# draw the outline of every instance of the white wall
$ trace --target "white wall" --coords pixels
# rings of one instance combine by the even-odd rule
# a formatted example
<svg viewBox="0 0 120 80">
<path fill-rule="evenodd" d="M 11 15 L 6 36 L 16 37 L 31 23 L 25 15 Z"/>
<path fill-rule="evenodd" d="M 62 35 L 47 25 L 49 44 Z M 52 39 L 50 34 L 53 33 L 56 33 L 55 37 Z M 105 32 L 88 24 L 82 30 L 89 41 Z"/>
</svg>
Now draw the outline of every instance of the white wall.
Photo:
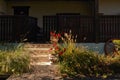
<svg viewBox="0 0 120 80">
<path fill-rule="evenodd" d="M 118 15 L 119 14 L 120 16 L 120 0 L 99 0 L 99 13 L 104 13 L 106 15 Z"/>
<path fill-rule="evenodd" d="M 6 2 L 4 0 L 0 0 L 0 16 L 2 14 L 6 14 Z"/>
<path fill-rule="evenodd" d="M 7 3 L 8 7 L 7 6 L 8 10 L 8 14 L 9 14 L 13 15 L 13 11 L 12 6 L 30 6 L 30 13 L 29 11 L 30 16 L 37 17 L 38 19 L 38 25 L 41 27 L 43 27 L 42 23 L 43 25 L 42 19 L 43 21 L 42 17 L 45 15 L 55 15 L 57 13 L 79 13 L 83 15 L 83 14 L 86 15 L 91 14 L 90 4 L 89 6 L 88 3 L 84 2 L 76 1 L 29 1 L 27 2 L 23 1 L 25 2 L 20 1 L 22 2 L 17 2 L 13 1 L 12 3 L 12 1 Z"/>
</svg>

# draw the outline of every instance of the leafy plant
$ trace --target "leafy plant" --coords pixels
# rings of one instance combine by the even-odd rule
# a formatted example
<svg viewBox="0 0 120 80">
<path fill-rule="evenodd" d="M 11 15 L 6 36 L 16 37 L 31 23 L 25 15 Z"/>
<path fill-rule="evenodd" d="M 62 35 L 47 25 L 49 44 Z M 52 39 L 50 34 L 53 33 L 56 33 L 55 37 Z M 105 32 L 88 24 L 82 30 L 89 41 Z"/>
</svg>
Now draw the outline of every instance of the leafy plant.
<svg viewBox="0 0 120 80">
<path fill-rule="evenodd" d="M 78 74 L 81 74 L 89 76 L 94 76 L 92 75 L 96 76 L 106 74 L 112 73 L 112 72 L 109 68 L 107 62 L 106 64 L 104 58 L 102 57 L 103 59 L 101 59 L 100 55 L 97 54 L 89 51 L 88 50 L 84 50 L 84 48 L 80 47 L 77 49 L 78 48 L 74 49 L 75 50 L 71 53 L 67 53 L 68 48 L 65 53 L 61 56 L 62 58 L 61 63 L 60 61 L 61 69 L 62 73 L 66 73 L 71 76 L 74 76 Z"/>
<path fill-rule="evenodd" d="M 71 31 L 68 33 L 61 34 L 61 37 L 59 38 L 59 42 L 57 42 L 53 43 L 53 48 L 52 48 L 55 54 L 57 54 L 58 60 L 60 65 L 60 69 L 62 74 L 67 74 L 69 76 L 75 76 L 79 74 L 87 76 L 97 76 L 95 77 L 103 76 L 101 77 L 105 78 L 110 75 L 112 75 L 112 74 L 117 72 L 120 66 L 120 56 L 113 57 L 109 56 L 102 55 L 97 53 L 93 51 L 91 51 L 86 48 L 82 46 L 78 46 L 76 45 L 76 41 L 77 35 L 76 37 L 72 36 Z"/>
</svg>

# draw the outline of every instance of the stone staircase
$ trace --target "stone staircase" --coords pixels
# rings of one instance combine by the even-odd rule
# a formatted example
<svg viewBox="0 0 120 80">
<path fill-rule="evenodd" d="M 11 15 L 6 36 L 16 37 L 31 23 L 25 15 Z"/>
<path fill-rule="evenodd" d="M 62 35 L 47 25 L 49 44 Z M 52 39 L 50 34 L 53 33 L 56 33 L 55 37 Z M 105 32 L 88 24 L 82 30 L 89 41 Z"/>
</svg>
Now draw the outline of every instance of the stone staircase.
<svg viewBox="0 0 120 80">
<path fill-rule="evenodd" d="M 56 65 L 52 64 L 51 60 L 50 59 L 51 56 L 49 51 L 52 46 L 51 44 L 32 44 L 32 46 L 27 48 L 29 49 L 27 50 L 30 50 L 31 59 L 31 63 L 30 63 L 33 68 L 32 68 L 34 72 L 40 74 L 39 76 L 43 77 L 43 75 L 45 79 L 45 75 L 46 76 L 50 78 L 45 80 L 61 80 L 57 78 L 60 78 L 58 74 L 59 74 L 58 69 L 58 65 Z"/>
<path fill-rule="evenodd" d="M 29 45 L 30 46 L 26 48 L 30 51 L 31 61 L 31 63 L 29 63 L 33 66 L 42 65 L 51 65 L 52 62 L 51 62 L 49 58 L 50 58 L 50 55 L 49 50 L 51 46 L 51 44 L 32 44 L 31 46 Z"/>
<path fill-rule="evenodd" d="M 21 75 L 22 76 L 14 77 L 13 77 L 7 80 L 61 80 L 60 73 L 59 75 L 58 65 L 52 64 L 52 62 L 50 60 L 50 55 L 49 50 L 52 45 L 50 44 L 27 44 L 26 48 L 30 51 L 31 61 L 31 69 L 32 69 L 30 73 L 26 73 Z"/>
</svg>

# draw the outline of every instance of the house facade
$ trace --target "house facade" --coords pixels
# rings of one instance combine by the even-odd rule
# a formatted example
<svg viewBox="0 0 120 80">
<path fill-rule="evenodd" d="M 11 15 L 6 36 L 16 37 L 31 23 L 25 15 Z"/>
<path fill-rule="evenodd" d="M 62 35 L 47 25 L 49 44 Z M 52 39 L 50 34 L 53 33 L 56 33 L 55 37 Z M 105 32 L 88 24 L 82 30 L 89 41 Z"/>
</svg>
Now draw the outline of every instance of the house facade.
<svg viewBox="0 0 120 80">
<path fill-rule="evenodd" d="M 78 41 L 81 42 L 90 42 L 101 39 L 101 38 L 103 39 L 99 41 L 105 41 L 108 39 L 116 37 L 118 38 L 120 37 L 118 33 L 119 33 L 120 21 L 119 22 L 120 8 L 119 10 L 120 4 L 119 6 L 120 0 L 0 0 L 0 15 L 12 15 L 12 16 L 16 15 L 20 15 L 25 13 L 25 15 L 35 17 L 33 18 L 37 18 L 37 26 L 43 29 L 44 35 L 42 36 L 47 36 L 47 39 L 44 40 L 49 40 L 49 34 L 50 30 L 55 30 L 56 28 L 60 30 L 60 29 L 63 30 L 71 29 L 73 30 L 73 34 L 75 34 L 80 35 L 78 36 L 82 38 Z M 112 35 L 113 33 L 114 32 L 117 32 L 117 35 Z M 110 27 L 109 26 L 110 24 L 115 25 Z M 110 36 L 111 37 L 106 37 L 106 36 Z M 112 30 L 113 30 L 113 32 L 111 32 Z M 97 37 L 100 36 L 99 38 Z M 112 29 L 116 29 L 114 30 Z M 112 23 L 113 22 L 115 23 Z M 100 30 L 102 31 L 99 31 Z M 87 40 L 84 40 L 85 39 Z"/>
<path fill-rule="evenodd" d="M 120 5 L 120 0 L 99 0 L 99 13 L 103 13 L 105 15 L 120 15 L 120 7 L 119 9 Z"/>
<path fill-rule="evenodd" d="M 27 6 L 31 7 L 29 9 L 29 16 L 35 17 L 38 18 L 38 25 L 39 27 L 43 27 L 43 16 L 56 15 L 58 13 L 80 13 L 82 15 L 92 15 L 92 11 L 91 13 L 92 9 L 91 11 L 92 8 L 88 2 L 84 1 L 63 1 L 65 0 L 59 1 L 60 0 L 56 1 L 58 0 L 54 1 L 46 0 L 47 1 L 43 0 L 45 1 L 36 0 L 36 1 L 34 0 L 32 1 L 8 1 L 7 4 L 7 14 L 14 15 L 13 8 L 11 7 L 16 6 Z"/>
<path fill-rule="evenodd" d="M 0 15 L 6 14 L 7 12 L 7 5 L 5 1 L 4 0 L 0 0 Z"/>
</svg>

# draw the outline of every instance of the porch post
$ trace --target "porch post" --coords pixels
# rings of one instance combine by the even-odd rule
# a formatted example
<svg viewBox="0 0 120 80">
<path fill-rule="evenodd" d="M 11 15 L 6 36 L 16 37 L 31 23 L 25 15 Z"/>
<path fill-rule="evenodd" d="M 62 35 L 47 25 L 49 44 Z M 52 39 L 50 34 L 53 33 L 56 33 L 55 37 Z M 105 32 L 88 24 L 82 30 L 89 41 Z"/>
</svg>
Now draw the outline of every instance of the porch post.
<svg viewBox="0 0 120 80">
<path fill-rule="evenodd" d="M 98 15 L 99 11 L 98 8 L 99 4 L 98 0 L 94 0 L 94 25 L 95 37 L 95 42 L 98 42 L 99 36 L 99 13 Z"/>
</svg>

